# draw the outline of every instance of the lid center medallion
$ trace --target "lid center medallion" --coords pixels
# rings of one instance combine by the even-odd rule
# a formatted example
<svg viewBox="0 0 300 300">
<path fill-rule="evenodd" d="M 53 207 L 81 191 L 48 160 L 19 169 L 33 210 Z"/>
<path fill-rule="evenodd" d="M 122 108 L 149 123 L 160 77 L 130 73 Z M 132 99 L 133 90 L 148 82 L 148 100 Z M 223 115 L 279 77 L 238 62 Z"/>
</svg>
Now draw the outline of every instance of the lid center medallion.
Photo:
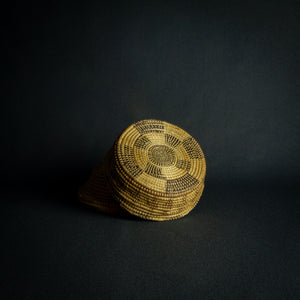
<svg viewBox="0 0 300 300">
<path fill-rule="evenodd" d="M 152 163 L 156 165 L 165 167 L 170 166 L 175 164 L 176 160 L 175 151 L 169 147 L 165 145 L 155 145 L 151 147 L 150 147 L 148 151 L 148 155 L 149 159 Z"/>
</svg>

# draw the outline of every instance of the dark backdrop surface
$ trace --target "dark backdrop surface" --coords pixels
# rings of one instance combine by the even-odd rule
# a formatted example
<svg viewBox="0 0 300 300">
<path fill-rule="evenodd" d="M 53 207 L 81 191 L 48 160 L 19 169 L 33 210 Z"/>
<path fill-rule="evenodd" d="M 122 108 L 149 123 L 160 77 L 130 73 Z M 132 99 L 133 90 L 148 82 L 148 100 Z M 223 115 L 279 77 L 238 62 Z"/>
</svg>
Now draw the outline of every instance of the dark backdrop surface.
<svg viewBox="0 0 300 300">
<path fill-rule="evenodd" d="M 105 4 L 95 1 L 85 1 L 80 4 L 63 1 L 45 1 L 41 3 L 15 1 L 4 13 L 2 36 L 5 53 L 2 76 L 1 127 L 1 179 L 2 191 L 1 228 L 3 245 L 1 291 L 6 299 L 148 299 L 172 298 L 191 299 L 299 299 L 299 196 L 298 192 L 300 161 L 299 156 L 300 86 L 299 82 L 300 12 L 298 1 L 287 1 L 277 4 L 273 1 L 170 1 L 128 2 Z M 196 209 L 183 219 L 170 222 L 149 222 L 114 217 L 94 212 L 76 203 L 76 190 L 87 178 L 91 170 L 103 157 L 121 131 L 135 121 L 147 118 L 161 119 L 180 126 L 198 140 L 207 158 L 207 175 L 205 191 Z"/>
</svg>

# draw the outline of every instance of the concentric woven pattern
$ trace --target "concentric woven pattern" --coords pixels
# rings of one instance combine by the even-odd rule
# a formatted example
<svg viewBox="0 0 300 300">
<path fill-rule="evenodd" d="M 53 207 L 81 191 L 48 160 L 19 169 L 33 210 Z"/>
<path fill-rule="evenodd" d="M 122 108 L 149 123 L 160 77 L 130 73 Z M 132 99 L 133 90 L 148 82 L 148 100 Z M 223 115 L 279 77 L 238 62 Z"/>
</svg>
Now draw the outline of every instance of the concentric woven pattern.
<svg viewBox="0 0 300 300">
<path fill-rule="evenodd" d="M 143 120 L 128 127 L 121 135 L 115 143 L 114 147 L 114 151 L 108 172 L 108 176 L 114 197 L 120 202 L 121 206 L 131 213 L 144 218 L 154 220 L 165 220 L 178 218 L 186 214 L 195 207 L 203 191 L 206 168 L 205 159 L 202 151 L 198 143 L 188 133 L 176 126 L 163 121 L 153 120 Z"/>
</svg>

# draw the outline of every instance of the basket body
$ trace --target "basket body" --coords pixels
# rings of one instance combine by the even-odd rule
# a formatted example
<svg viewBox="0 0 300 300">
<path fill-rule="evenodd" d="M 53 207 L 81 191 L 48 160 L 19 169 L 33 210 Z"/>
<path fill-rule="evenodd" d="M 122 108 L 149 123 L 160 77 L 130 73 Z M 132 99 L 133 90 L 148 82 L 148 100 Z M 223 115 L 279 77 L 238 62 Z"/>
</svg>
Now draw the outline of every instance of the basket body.
<svg viewBox="0 0 300 300">
<path fill-rule="evenodd" d="M 84 202 L 91 205 L 108 212 L 117 212 L 122 209 L 134 215 L 145 219 L 159 221 L 175 219 L 185 216 L 196 206 L 203 191 L 206 172 L 206 163 L 202 149 L 195 139 L 182 129 L 167 122 L 155 120 L 144 120 L 134 123 L 125 129 L 115 142 L 112 148 L 108 153 L 101 167 L 101 173 L 99 167 L 81 190 L 81 197 Z M 102 196 L 104 200 L 102 205 L 96 206 Z"/>
</svg>

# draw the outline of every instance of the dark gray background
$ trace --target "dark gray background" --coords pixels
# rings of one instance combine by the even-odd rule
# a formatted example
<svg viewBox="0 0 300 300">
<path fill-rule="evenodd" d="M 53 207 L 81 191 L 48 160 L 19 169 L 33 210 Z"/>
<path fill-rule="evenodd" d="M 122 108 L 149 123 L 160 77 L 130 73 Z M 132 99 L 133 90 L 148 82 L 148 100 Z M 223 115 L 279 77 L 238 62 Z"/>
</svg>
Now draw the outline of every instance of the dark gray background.
<svg viewBox="0 0 300 300">
<path fill-rule="evenodd" d="M 15 1 L 5 12 L 2 34 L 5 53 L 2 76 L 3 90 L 1 114 L 1 177 L 3 207 L 1 211 L 3 253 L 1 289 L 6 299 L 112 299 L 117 298 L 246 299 L 296 299 L 299 294 L 299 226 L 298 191 L 300 162 L 299 155 L 299 91 L 300 11 L 298 1 L 286 1 L 277 4 L 273 1 L 193 1 L 169 1 L 129 2 L 106 4 L 88 0 L 80 5 L 63 1 L 25 2 Z M 91 170 L 103 157 L 121 131 L 135 121 L 147 118 L 161 119 L 177 125 L 189 132 L 200 143 L 207 160 L 207 182 L 204 194 L 195 210 L 185 218 L 170 222 L 149 222 L 113 217 L 94 212 L 77 203 L 76 190 L 87 178 Z"/>
</svg>

